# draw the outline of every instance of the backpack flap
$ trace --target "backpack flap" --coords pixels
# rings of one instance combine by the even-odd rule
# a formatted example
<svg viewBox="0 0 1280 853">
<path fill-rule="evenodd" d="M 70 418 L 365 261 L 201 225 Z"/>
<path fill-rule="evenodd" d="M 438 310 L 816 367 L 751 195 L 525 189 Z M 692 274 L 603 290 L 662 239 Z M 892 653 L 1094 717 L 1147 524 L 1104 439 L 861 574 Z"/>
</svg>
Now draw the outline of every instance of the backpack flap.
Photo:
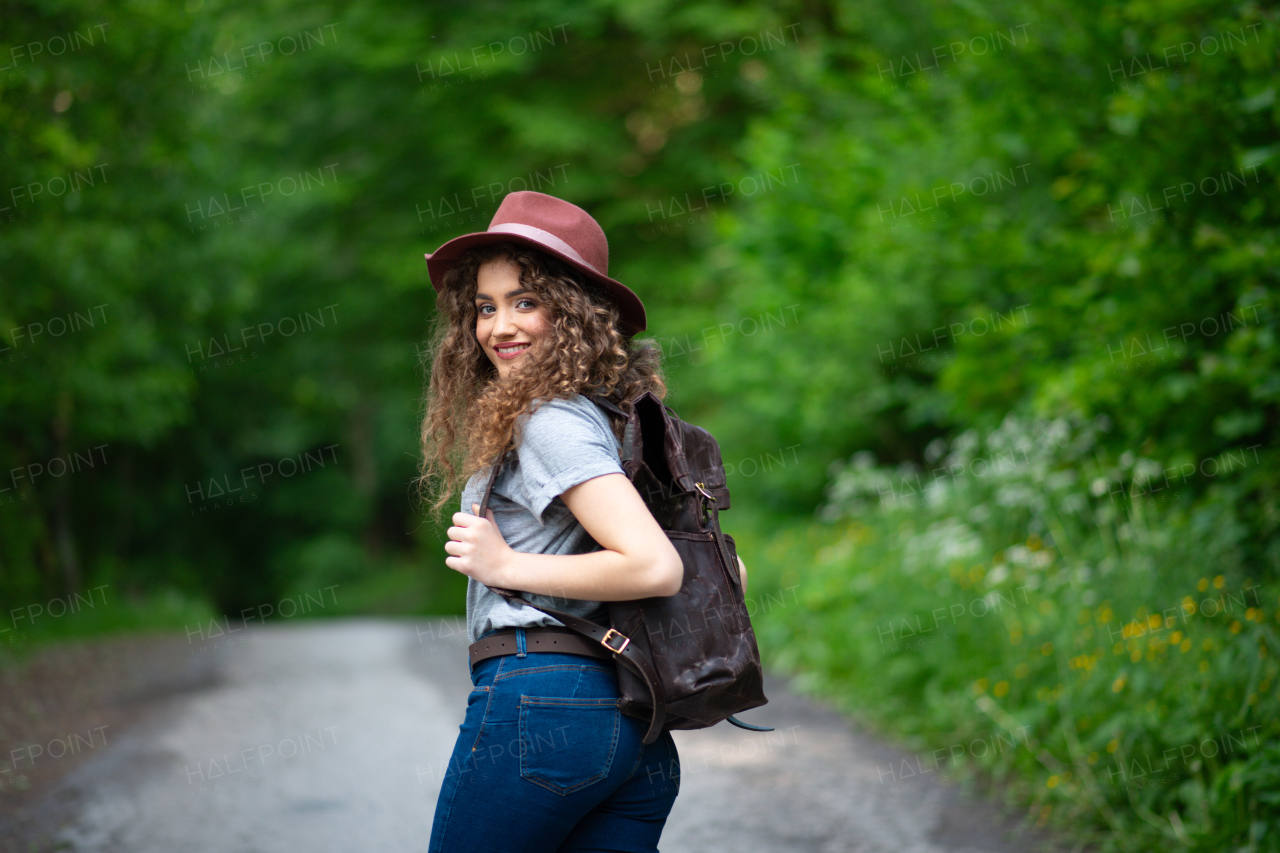
<svg viewBox="0 0 1280 853">
<path fill-rule="evenodd" d="M 718 444 L 709 432 L 692 424 L 681 421 L 677 423 L 683 428 L 682 442 L 684 456 L 690 469 L 688 473 L 694 485 L 701 483 L 704 491 L 714 498 L 718 510 L 730 509 L 730 500 L 726 473 Z"/>
<path fill-rule="evenodd" d="M 641 460 L 664 487 L 684 493 L 703 492 L 715 499 L 718 509 L 729 509 L 727 479 L 718 444 L 708 431 L 678 419 L 653 393 L 646 392 L 632 403 L 632 417 L 635 421 L 637 440 L 633 457 Z"/>
</svg>

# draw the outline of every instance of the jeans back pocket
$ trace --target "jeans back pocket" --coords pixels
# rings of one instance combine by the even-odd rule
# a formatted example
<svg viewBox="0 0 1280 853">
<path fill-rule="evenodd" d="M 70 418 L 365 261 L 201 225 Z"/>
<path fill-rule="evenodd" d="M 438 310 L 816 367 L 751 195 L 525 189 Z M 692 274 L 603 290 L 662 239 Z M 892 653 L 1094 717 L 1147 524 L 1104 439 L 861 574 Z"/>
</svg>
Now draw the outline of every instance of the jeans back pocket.
<svg viewBox="0 0 1280 853">
<path fill-rule="evenodd" d="M 618 742 L 621 716 L 616 698 L 578 698 L 521 696 L 519 722 L 521 777 L 561 795 L 573 793 L 606 778 L 609 773 Z"/>
</svg>

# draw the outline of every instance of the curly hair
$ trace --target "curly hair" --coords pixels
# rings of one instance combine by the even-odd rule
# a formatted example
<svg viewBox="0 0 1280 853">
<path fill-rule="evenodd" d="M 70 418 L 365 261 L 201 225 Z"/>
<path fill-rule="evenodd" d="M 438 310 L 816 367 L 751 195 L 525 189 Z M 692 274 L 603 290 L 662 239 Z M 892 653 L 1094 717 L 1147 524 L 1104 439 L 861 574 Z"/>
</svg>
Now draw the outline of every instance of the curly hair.
<svg viewBox="0 0 1280 853">
<path fill-rule="evenodd" d="M 660 371 L 660 349 L 652 341 L 634 342 L 619 330 L 619 311 L 604 288 L 561 261 L 523 245 L 505 243 L 469 249 L 446 275 L 437 300 L 437 314 L 425 358 L 430 360 L 420 437 L 422 456 L 417 483 L 419 494 L 426 496 L 435 515 L 468 478 L 517 444 L 517 420 L 542 401 L 595 393 L 615 401 L 625 412 L 631 399 L 647 390 L 662 398 L 667 390 Z M 477 340 L 475 298 L 479 268 L 488 261 L 507 258 L 518 267 L 520 284 L 536 293 L 549 308 L 550 330 L 544 344 L 530 350 L 522 365 L 503 380 Z M 621 428 L 611 419 L 616 434 Z"/>
</svg>

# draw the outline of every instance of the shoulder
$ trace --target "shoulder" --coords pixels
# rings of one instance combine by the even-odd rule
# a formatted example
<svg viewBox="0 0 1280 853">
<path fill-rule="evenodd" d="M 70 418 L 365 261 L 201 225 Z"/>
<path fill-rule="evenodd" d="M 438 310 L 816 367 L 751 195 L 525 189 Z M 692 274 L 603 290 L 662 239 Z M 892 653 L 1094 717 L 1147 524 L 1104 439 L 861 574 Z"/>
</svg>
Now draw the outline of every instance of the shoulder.
<svg viewBox="0 0 1280 853">
<path fill-rule="evenodd" d="M 609 427 L 606 414 L 587 398 L 577 395 L 573 398 L 545 400 L 524 420 L 516 449 L 520 480 L 518 502 L 527 507 L 540 522 L 547 506 L 568 489 L 586 480 L 606 474 L 624 473 L 620 461 L 620 444 Z"/>
<path fill-rule="evenodd" d="M 583 395 L 577 394 L 570 398 L 560 398 L 538 401 L 533 411 L 522 419 L 523 439 L 563 436 L 566 432 L 588 432 L 612 435 L 607 416 L 603 410 Z"/>
</svg>

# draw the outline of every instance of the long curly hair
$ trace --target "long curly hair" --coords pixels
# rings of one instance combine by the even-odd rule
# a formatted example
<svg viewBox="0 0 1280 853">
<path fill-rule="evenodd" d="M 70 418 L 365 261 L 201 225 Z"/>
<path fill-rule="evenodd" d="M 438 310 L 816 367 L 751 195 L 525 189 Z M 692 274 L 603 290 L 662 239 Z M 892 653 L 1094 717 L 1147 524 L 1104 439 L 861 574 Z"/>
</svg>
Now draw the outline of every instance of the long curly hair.
<svg viewBox="0 0 1280 853">
<path fill-rule="evenodd" d="M 660 369 L 660 348 L 652 341 L 634 342 L 619 331 L 619 312 L 605 289 L 563 262 L 522 244 L 502 243 L 469 249 L 446 275 L 437 300 L 437 313 L 424 359 L 424 369 L 429 369 L 420 435 L 422 455 L 417 487 L 435 515 L 471 476 L 517 445 L 517 420 L 544 400 L 599 393 L 626 410 L 628 401 L 647 390 L 662 398 L 667 390 Z M 517 266 L 521 285 L 533 291 L 550 310 L 550 333 L 521 360 L 523 364 L 503 380 L 477 340 L 475 298 L 479 268 L 487 262 L 505 257 Z M 610 418 L 616 435 L 622 428 Z"/>
</svg>

